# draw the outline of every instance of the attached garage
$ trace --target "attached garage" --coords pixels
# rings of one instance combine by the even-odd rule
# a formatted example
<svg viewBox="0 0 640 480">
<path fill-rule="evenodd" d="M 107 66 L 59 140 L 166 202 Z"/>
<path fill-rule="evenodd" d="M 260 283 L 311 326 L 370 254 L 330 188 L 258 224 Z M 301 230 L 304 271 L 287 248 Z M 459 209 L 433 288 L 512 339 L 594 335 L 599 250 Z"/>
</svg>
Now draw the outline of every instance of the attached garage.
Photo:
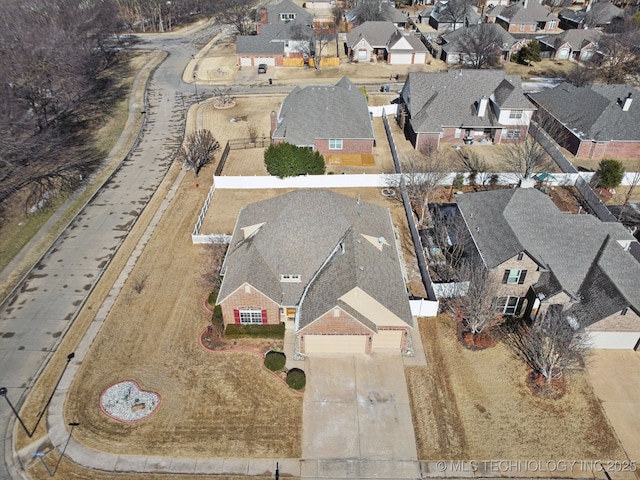
<svg viewBox="0 0 640 480">
<path fill-rule="evenodd" d="M 315 335 L 309 334 L 303 336 L 304 342 L 304 354 L 333 353 L 343 353 L 362 354 L 366 353 L 366 343 L 369 335 Z"/>
<path fill-rule="evenodd" d="M 392 64 L 398 65 L 403 64 L 412 64 L 413 60 L 413 53 L 392 53 L 390 57 L 390 59 L 389 63 Z"/>
<path fill-rule="evenodd" d="M 589 331 L 589 347 L 596 349 L 617 349 L 640 350 L 640 332 L 615 332 L 593 331 Z"/>
<path fill-rule="evenodd" d="M 252 66 L 252 58 L 247 56 L 244 56 L 240 58 L 240 65 L 243 66 Z"/>
<path fill-rule="evenodd" d="M 265 64 L 269 66 L 275 66 L 275 58 L 273 57 L 254 57 L 254 65 Z"/>
<path fill-rule="evenodd" d="M 401 330 L 379 330 L 378 333 L 373 335 L 372 348 L 373 352 L 384 350 L 390 350 L 399 351 L 401 347 L 404 332 Z"/>
</svg>

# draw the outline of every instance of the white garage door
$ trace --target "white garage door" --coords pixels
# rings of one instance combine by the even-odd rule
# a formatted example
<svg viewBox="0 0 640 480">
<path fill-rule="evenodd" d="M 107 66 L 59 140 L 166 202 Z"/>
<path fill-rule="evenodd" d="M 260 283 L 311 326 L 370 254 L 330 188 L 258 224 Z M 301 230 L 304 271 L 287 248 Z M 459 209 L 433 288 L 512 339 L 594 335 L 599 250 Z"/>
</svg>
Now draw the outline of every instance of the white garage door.
<svg viewBox="0 0 640 480">
<path fill-rule="evenodd" d="M 638 349 L 640 344 L 640 332 L 605 332 L 591 331 L 589 334 L 589 339 L 590 347 L 596 349 L 626 349 L 631 350 Z"/>
<path fill-rule="evenodd" d="M 413 54 L 404 54 L 394 53 L 391 55 L 391 59 L 390 63 L 393 64 L 411 64 L 412 62 Z"/>
<path fill-rule="evenodd" d="M 304 335 L 305 354 L 320 353 L 356 353 L 360 354 L 365 353 L 366 343 L 368 336 L 364 335 Z"/>
<path fill-rule="evenodd" d="M 565 60 L 569 58 L 569 53 L 570 53 L 569 49 L 565 48 L 558 50 L 557 57 L 557 59 L 561 60 Z"/>
<path fill-rule="evenodd" d="M 265 64 L 269 66 L 275 66 L 275 58 L 271 57 L 255 57 L 254 60 L 254 65 Z"/>
<path fill-rule="evenodd" d="M 251 57 L 241 57 L 240 62 L 241 66 L 251 66 L 252 64 Z"/>
<path fill-rule="evenodd" d="M 373 336 L 372 348 L 374 352 L 376 351 L 393 349 L 398 351 L 400 349 L 402 338 L 403 332 L 399 330 L 379 330 L 378 333 Z"/>
<path fill-rule="evenodd" d="M 357 58 L 360 62 L 361 61 L 367 60 L 367 53 L 368 53 L 366 49 L 359 49 L 357 53 Z"/>
</svg>

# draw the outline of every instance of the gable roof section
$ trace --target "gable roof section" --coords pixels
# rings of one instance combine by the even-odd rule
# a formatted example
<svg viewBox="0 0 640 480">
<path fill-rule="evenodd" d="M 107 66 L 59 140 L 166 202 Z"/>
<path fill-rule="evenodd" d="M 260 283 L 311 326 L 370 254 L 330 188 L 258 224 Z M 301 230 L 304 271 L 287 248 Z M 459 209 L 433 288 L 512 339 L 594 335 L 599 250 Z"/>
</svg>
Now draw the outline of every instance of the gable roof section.
<svg viewBox="0 0 640 480">
<path fill-rule="evenodd" d="M 282 0 L 277 3 L 270 3 L 262 6 L 258 9 L 256 14 L 259 21 L 260 17 L 260 8 L 266 8 L 268 13 L 268 20 L 270 23 L 281 22 L 280 18 L 280 14 L 287 13 L 296 13 L 296 22 L 302 22 L 311 25 L 313 21 L 313 14 L 307 11 L 290 0 Z"/>
<path fill-rule="evenodd" d="M 495 12 L 496 16 L 506 21 L 510 24 L 528 24 L 540 22 L 547 22 L 558 19 L 558 17 L 536 0 L 520 0 Z M 525 7 L 525 2 L 527 6 Z"/>
<path fill-rule="evenodd" d="M 539 38 L 537 40 L 555 49 L 556 49 L 565 44 L 565 43 L 569 44 L 572 50 L 580 50 L 590 43 L 597 45 L 602 35 L 601 31 L 590 29 L 570 29 L 561 34 L 555 35 L 550 35 Z"/>
<path fill-rule="evenodd" d="M 429 16 L 439 23 L 457 23 L 476 24 L 480 23 L 481 19 L 480 15 L 477 13 L 477 9 L 471 5 L 466 5 L 465 13 L 463 18 L 455 18 L 455 19 L 448 6 L 448 1 L 438 1 L 432 9 Z"/>
<path fill-rule="evenodd" d="M 426 46 L 422 43 L 418 37 L 411 35 L 403 35 L 400 31 L 396 31 L 389 40 L 387 48 L 389 52 L 427 52 L 428 50 Z"/>
<path fill-rule="evenodd" d="M 386 21 L 366 21 L 347 34 L 347 46 L 352 49 L 363 37 L 367 43 L 374 48 L 378 48 L 385 47 L 394 33 L 397 33 L 397 28 L 392 22 Z"/>
<path fill-rule="evenodd" d="M 355 288 L 364 297 L 368 296 L 384 307 L 373 310 L 385 313 L 381 318 L 398 319 L 412 327 L 412 319 L 400 266 L 389 212 L 384 208 L 325 190 L 297 190 L 274 198 L 248 205 L 241 210 L 225 261 L 225 272 L 218 298 L 218 304 L 247 282 L 281 305 L 299 305 L 299 328 L 303 327 L 335 306 L 339 306 L 376 332 L 379 319 L 371 318 L 371 308 L 363 308 L 353 300 Z M 301 274 L 301 283 L 280 282 L 280 274 Z M 386 239 L 381 250 L 362 237 L 362 234 Z M 243 228 L 263 223 L 262 226 L 245 240 Z"/>
<path fill-rule="evenodd" d="M 284 55 L 284 42 L 271 42 L 261 35 L 248 35 L 246 36 L 236 36 L 236 54 L 254 54 L 277 55 Z"/>
<path fill-rule="evenodd" d="M 487 28 L 491 30 L 491 35 L 498 35 L 502 44 L 499 45 L 502 50 L 509 50 L 518 42 L 512 35 L 499 25 L 494 23 L 486 23 L 478 25 L 471 25 L 467 27 L 463 27 L 443 35 L 442 38 L 445 43 L 442 48 L 447 52 L 454 53 L 460 52 L 462 48 L 462 42 L 464 42 L 467 34 L 473 35 L 475 31 L 479 31 L 480 28 Z"/>
<path fill-rule="evenodd" d="M 407 23 L 407 17 L 387 1 L 383 1 L 379 4 L 380 12 L 380 16 L 384 21 L 388 21 L 394 23 Z M 345 19 L 350 23 L 355 23 L 362 11 L 369 7 L 363 2 L 346 12 Z"/>
<path fill-rule="evenodd" d="M 375 139 L 368 108 L 367 101 L 362 93 L 347 77 L 343 77 L 334 87 L 310 86 L 304 88 L 296 87 L 283 101 L 278 117 L 278 125 L 272 137 L 284 139 L 288 143 L 300 146 L 313 146 L 316 139 Z"/>
<path fill-rule="evenodd" d="M 487 268 L 492 269 L 522 251 L 527 251 L 537 262 L 550 270 L 555 278 L 548 278 L 547 287 L 556 290 L 558 286 L 578 300 L 586 288 L 593 288 L 593 279 L 589 280 L 590 272 L 596 265 L 618 293 L 636 308 L 640 307 L 640 264 L 617 242 L 635 240 L 620 223 L 603 222 L 590 215 L 573 215 L 561 213 L 547 196 L 535 189 L 513 189 L 457 195 L 456 201 L 470 232 Z M 597 288 L 605 288 L 604 283 Z"/>
<path fill-rule="evenodd" d="M 502 108 L 535 109 L 522 92 L 520 76 L 507 76 L 502 70 L 492 70 L 456 69 L 448 72 L 440 73 L 410 72 L 401 93 L 411 116 L 411 124 L 415 132 L 440 132 L 443 126 L 491 126 L 493 121 L 492 116 L 477 117 L 476 103 L 484 96 L 490 98 Z"/>
<path fill-rule="evenodd" d="M 640 91 L 629 85 L 608 85 L 598 84 L 582 87 L 576 87 L 569 83 L 565 82 L 552 89 L 530 94 L 532 100 L 563 124 L 579 138 L 585 140 L 608 141 L 615 140 L 640 141 Z M 624 112 L 618 100 L 626 98 L 631 92 L 633 100 L 628 112 Z"/>
</svg>

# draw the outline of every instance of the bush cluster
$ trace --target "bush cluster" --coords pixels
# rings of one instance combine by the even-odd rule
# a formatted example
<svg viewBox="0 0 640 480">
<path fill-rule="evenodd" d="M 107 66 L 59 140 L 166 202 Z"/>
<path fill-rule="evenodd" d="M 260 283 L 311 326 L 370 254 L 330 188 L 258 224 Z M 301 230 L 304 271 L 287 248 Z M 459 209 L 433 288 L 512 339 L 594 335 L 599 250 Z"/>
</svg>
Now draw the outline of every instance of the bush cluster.
<svg viewBox="0 0 640 480">
<path fill-rule="evenodd" d="M 303 370 L 296 368 L 292 368 L 294 369 L 289 370 L 287 374 L 286 381 L 290 388 L 297 390 L 301 390 L 305 387 L 306 383 L 306 376 Z"/>
<path fill-rule="evenodd" d="M 269 351 L 265 356 L 264 363 L 265 367 L 272 371 L 276 372 L 281 371 L 285 367 L 286 361 L 286 356 L 284 353 L 275 351 Z"/>
<path fill-rule="evenodd" d="M 228 339 L 251 338 L 261 338 L 284 339 L 285 327 L 284 323 L 276 325 L 253 325 L 231 324 L 226 325 L 225 336 Z"/>
</svg>

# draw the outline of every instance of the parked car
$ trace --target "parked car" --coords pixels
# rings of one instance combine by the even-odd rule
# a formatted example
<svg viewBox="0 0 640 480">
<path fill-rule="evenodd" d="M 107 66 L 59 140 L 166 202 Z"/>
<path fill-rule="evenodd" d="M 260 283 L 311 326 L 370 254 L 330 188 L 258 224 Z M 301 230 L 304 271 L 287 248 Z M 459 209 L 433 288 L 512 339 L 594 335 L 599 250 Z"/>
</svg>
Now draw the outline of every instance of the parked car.
<svg viewBox="0 0 640 480">
<path fill-rule="evenodd" d="M 266 74 L 267 72 L 267 65 L 265 64 L 259 64 L 258 69 L 258 74 Z"/>
</svg>

